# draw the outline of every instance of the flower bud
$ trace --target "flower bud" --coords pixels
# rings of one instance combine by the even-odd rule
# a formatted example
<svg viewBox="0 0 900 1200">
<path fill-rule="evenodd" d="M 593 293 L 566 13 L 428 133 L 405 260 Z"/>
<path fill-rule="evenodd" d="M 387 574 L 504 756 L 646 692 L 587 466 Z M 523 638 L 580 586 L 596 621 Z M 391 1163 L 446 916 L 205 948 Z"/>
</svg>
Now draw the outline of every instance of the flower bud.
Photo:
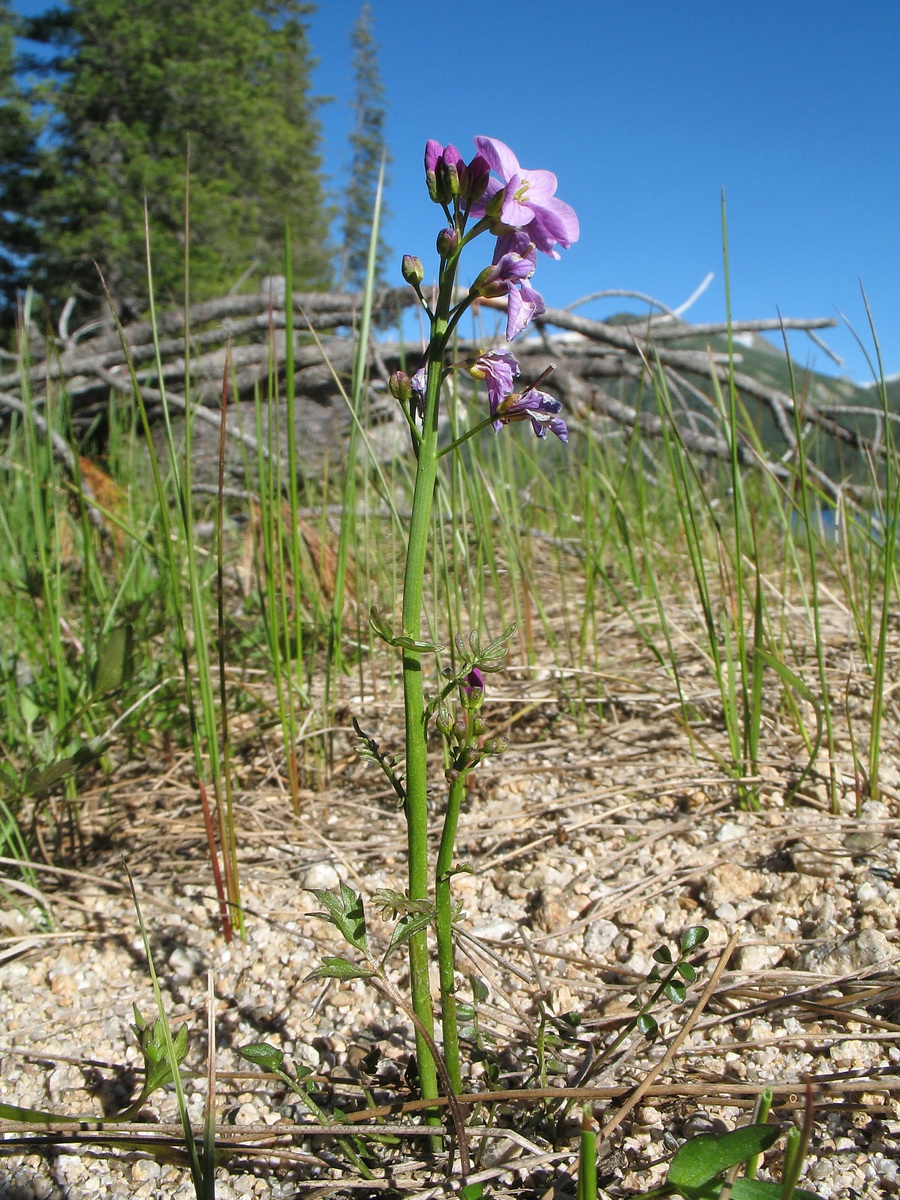
<svg viewBox="0 0 900 1200">
<path fill-rule="evenodd" d="M 499 736 L 488 740 L 484 744 L 481 752 L 485 755 L 503 754 L 509 746 L 509 740 L 507 737 Z"/>
<path fill-rule="evenodd" d="M 403 256 L 401 268 L 401 272 L 404 280 L 414 287 L 418 288 L 424 277 L 424 269 L 421 260 L 416 256 L 407 254 Z"/>
<path fill-rule="evenodd" d="M 459 171 L 464 169 L 461 155 L 455 146 L 448 144 L 444 149 L 436 164 L 435 171 L 438 197 L 440 202 L 447 203 L 459 194 L 460 186 Z"/>
<path fill-rule="evenodd" d="M 452 785 L 458 782 L 462 776 L 462 773 L 458 770 L 454 768 L 450 768 L 445 771 L 445 778 L 448 784 Z"/>
<path fill-rule="evenodd" d="M 450 258 L 457 250 L 459 246 L 459 237 L 457 231 L 450 226 L 441 230 L 437 238 L 437 251 L 440 257 L 445 260 Z"/>
<path fill-rule="evenodd" d="M 464 717 L 458 717 L 454 723 L 452 728 L 452 732 L 459 741 L 462 741 L 467 737 L 468 729 L 467 723 Z"/>
<path fill-rule="evenodd" d="M 409 401 L 412 393 L 412 383 L 409 376 L 405 372 L 398 370 L 391 375 L 389 381 L 389 388 L 392 395 L 397 400 L 405 403 Z"/>
<path fill-rule="evenodd" d="M 437 164 L 442 154 L 442 144 L 430 138 L 426 143 L 425 160 L 426 182 L 430 197 L 434 202 L 439 203 L 438 188 L 436 176 L 436 170 Z"/>
<path fill-rule="evenodd" d="M 438 729 L 444 736 L 449 736 L 453 729 L 453 718 L 449 708 L 442 700 L 439 705 L 435 721 Z"/>
<path fill-rule="evenodd" d="M 490 167 L 483 155 L 477 154 L 468 165 L 466 169 L 467 183 L 465 194 L 462 198 L 474 203 L 481 199 L 487 188 L 490 176 Z"/>
<path fill-rule="evenodd" d="M 487 731 L 487 723 L 482 717 L 477 717 L 473 719 L 472 727 L 472 731 L 475 736 L 481 736 Z"/>
<path fill-rule="evenodd" d="M 474 667 L 460 684 L 460 701 L 463 707 L 470 711 L 475 711 L 480 708 L 484 698 L 484 681 L 482 673 L 477 667 Z"/>
</svg>

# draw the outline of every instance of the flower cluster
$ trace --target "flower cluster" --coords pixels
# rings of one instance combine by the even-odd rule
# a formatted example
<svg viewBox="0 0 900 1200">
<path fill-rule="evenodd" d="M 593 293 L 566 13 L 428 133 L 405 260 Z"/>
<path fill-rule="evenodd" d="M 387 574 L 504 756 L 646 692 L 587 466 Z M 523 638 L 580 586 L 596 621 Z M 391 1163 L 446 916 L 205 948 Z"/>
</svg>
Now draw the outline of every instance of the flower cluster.
<svg viewBox="0 0 900 1200">
<path fill-rule="evenodd" d="M 449 224 L 437 235 L 442 280 L 454 280 L 461 250 L 479 234 L 487 232 L 496 238 L 491 263 L 479 273 L 463 301 L 450 311 L 449 331 L 467 306 L 477 299 L 507 298 L 506 341 L 513 341 L 546 307 L 542 295 L 531 285 L 539 252 L 558 260 L 557 246 L 568 249 L 579 237 L 579 220 L 571 207 L 556 197 L 557 179 L 551 171 L 523 169 L 511 149 L 495 138 L 475 137 L 476 154 L 466 163 L 456 146 L 428 140 L 425 152 L 426 183 L 431 199 L 442 207 Z M 512 389 L 520 371 L 515 358 L 505 350 L 480 354 L 463 364 L 474 378 L 485 381 L 491 413 L 485 422 L 498 431 L 511 422 L 529 419 L 537 436 L 544 439 L 548 429 L 565 442 L 569 436 L 558 400 L 532 386 L 517 392 Z M 390 382 L 393 394 L 410 406 L 410 416 L 425 415 L 426 372 L 424 366 L 410 378 L 400 373 Z M 433 315 L 420 289 L 424 271 L 418 259 L 405 255 L 402 275 L 416 290 L 425 309 Z"/>
<path fill-rule="evenodd" d="M 558 260 L 557 244 L 568 249 L 580 234 L 578 217 L 570 206 L 556 197 L 557 178 L 551 171 L 524 169 L 508 146 L 496 139 L 479 136 L 474 139 L 478 152 L 467 165 L 456 147 L 428 140 L 425 156 L 426 179 L 431 199 L 447 208 L 452 201 L 457 216 L 463 203 L 465 216 L 478 219 L 497 239 L 491 267 L 485 269 L 472 286 L 471 296 L 508 297 L 507 341 L 513 340 L 545 307 L 542 296 L 526 282 L 534 273 L 538 250 Z"/>
<path fill-rule="evenodd" d="M 505 424 L 530 419 L 535 435 L 545 439 L 548 428 L 564 443 L 568 441 L 568 429 L 563 419 L 559 416 L 562 406 L 558 400 L 532 386 L 518 392 L 513 390 L 515 381 L 520 375 L 520 367 L 514 356 L 508 351 L 487 351 L 472 357 L 463 364 L 471 377 L 485 383 L 488 396 L 490 416 L 487 422 L 498 432 Z M 419 414 L 423 411 L 426 383 L 426 372 L 423 366 L 411 378 L 398 371 L 391 378 L 391 391 L 396 398 L 411 403 L 413 413 Z"/>
</svg>

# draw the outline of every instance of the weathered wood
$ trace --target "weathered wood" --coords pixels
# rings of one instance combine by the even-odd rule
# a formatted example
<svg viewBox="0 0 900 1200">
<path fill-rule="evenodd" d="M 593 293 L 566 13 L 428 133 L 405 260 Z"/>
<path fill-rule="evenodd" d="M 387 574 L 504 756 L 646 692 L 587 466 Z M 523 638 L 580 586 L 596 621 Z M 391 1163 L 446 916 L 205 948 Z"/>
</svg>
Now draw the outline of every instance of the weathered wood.
<svg viewBox="0 0 900 1200">
<path fill-rule="evenodd" d="M 161 413 L 163 388 L 174 411 L 185 411 L 187 393 L 199 410 L 194 439 L 195 467 L 201 480 L 217 458 L 220 396 L 227 362 L 229 374 L 229 480 L 243 483 L 245 463 L 257 460 L 253 395 L 271 396 L 275 387 L 280 401 L 265 405 L 263 423 L 265 445 L 273 422 L 272 450 L 285 458 L 284 364 L 286 353 L 284 280 L 272 276 L 255 294 L 223 297 L 159 315 L 155 333 L 147 321 L 134 321 L 119 330 L 112 319 L 92 323 L 68 336 L 68 311 L 58 339 L 26 373 L 37 410 L 48 388 L 64 388 L 75 428 L 86 427 L 115 394 L 134 395 L 132 375 L 152 413 Z M 615 322 L 598 321 L 550 307 L 535 322 L 535 335 L 516 345 L 524 383 L 539 376 L 551 359 L 559 368 L 544 386 L 564 399 L 572 423 L 596 433 L 599 423 L 659 438 L 662 426 L 649 381 L 655 371 L 665 376 L 685 446 L 700 457 L 726 459 L 728 446 L 712 387 L 726 388 L 732 375 L 742 398 L 765 409 L 789 457 L 797 453 L 793 396 L 742 370 L 742 345 L 733 344 L 733 366 L 721 347 L 727 324 L 690 325 L 672 314 Z M 296 441 L 302 474 L 321 472 L 325 462 L 340 463 L 350 417 L 340 388 L 348 389 L 354 352 L 353 332 L 362 300 L 357 294 L 293 294 L 292 299 L 296 393 Z M 370 346 L 369 425 L 381 456 L 401 452 L 409 444 L 404 419 L 386 391 L 388 375 L 403 364 L 411 372 L 419 363 L 397 343 L 379 340 Z M 872 459 L 882 452 L 877 419 L 862 417 L 871 409 L 835 403 L 831 411 L 802 395 L 802 419 L 830 439 Z M 729 327 L 733 336 L 788 329 L 812 332 L 835 324 L 831 318 L 736 321 Z M 393 322 L 401 310 L 418 302 L 409 288 L 379 292 L 375 302 L 375 327 Z M 20 373 L 8 369 L 0 375 L 0 409 L 20 408 L 24 382 Z M 672 344 L 691 338 L 701 342 L 719 338 L 719 351 L 680 348 Z M 760 454 L 748 444 L 740 447 L 740 458 L 748 467 L 761 464 Z M 869 438 L 847 422 L 847 416 L 867 418 L 875 433 Z M 834 493 L 837 486 L 810 461 L 809 469 L 826 490 Z M 791 473 L 777 454 L 764 465 L 781 477 Z M 502 311 L 505 300 L 479 302 Z M 463 355 L 474 347 L 461 341 L 456 351 Z M 471 381 L 460 373 L 463 393 Z"/>
</svg>

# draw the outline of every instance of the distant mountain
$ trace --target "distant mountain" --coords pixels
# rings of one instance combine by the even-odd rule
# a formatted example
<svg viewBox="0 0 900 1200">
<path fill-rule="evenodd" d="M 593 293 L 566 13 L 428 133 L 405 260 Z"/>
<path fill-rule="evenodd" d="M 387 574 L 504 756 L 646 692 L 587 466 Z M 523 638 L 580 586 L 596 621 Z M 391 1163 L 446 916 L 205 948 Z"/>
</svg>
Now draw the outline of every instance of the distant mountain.
<svg viewBox="0 0 900 1200">
<path fill-rule="evenodd" d="M 790 361 L 782 348 L 758 332 L 739 333 L 733 336 L 735 374 L 751 377 L 755 382 L 815 407 L 858 435 L 870 437 L 876 433 L 881 400 L 877 387 L 859 385 L 849 379 L 810 371 L 800 363 Z M 852 478 L 857 481 L 870 478 L 868 465 L 854 448 L 804 422 L 804 439 L 813 461 L 834 479 Z M 709 352 L 727 358 L 728 344 L 726 335 L 691 335 L 687 323 L 667 323 L 660 327 L 659 345 L 673 349 Z M 758 398 L 744 392 L 741 398 L 762 442 L 774 456 L 783 456 L 789 448 L 767 405 Z M 888 403 L 892 412 L 900 412 L 900 374 L 886 380 Z M 623 313 L 607 319 L 607 323 L 646 329 L 646 319 Z M 647 408 L 649 398 L 645 395 L 641 403 Z M 673 327 L 678 330 L 679 336 L 671 337 Z M 793 416 L 788 412 L 789 425 L 793 425 Z M 651 393 L 649 403 L 654 403 Z"/>
</svg>

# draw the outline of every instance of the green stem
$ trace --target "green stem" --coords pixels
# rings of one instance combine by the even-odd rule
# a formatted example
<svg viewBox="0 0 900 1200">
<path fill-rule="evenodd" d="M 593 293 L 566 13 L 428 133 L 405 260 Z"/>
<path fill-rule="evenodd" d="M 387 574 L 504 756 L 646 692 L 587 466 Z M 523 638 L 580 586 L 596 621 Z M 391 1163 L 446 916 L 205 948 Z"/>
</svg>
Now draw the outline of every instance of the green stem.
<svg viewBox="0 0 900 1200">
<path fill-rule="evenodd" d="M 432 327 L 428 358 L 422 434 L 417 447 L 417 465 L 403 591 L 402 632 L 408 637 L 420 641 L 424 581 L 437 467 L 438 417 L 443 358 L 452 301 L 452 290 L 456 261 L 445 263 Z M 429 894 L 427 801 L 427 729 L 420 652 L 406 649 L 403 657 L 406 757 L 406 794 L 405 811 L 408 846 L 408 892 L 411 900 L 426 900 Z M 430 986 L 427 929 L 413 935 L 409 941 L 410 979 L 413 1008 L 422 1026 L 433 1039 L 434 1015 Z M 436 1065 L 426 1040 L 417 1027 L 416 1040 L 422 1095 L 434 1099 L 438 1094 Z"/>
<path fill-rule="evenodd" d="M 440 458 L 455 450 L 472 437 L 493 424 L 495 417 L 491 415 L 475 425 L 440 451 L 437 458 Z"/>
<path fill-rule="evenodd" d="M 436 924 L 441 1000 L 441 1016 L 445 1065 L 454 1090 L 458 1093 L 462 1091 L 461 1068 L 455 990 L 454 955 L 452 935 L 452 908 L 451 881 L 452 859 L 460 810 L 466 787 L 466 774 L 461 774 L 451 785 L 437 861 L 435 890 Z"/>
</svg>

